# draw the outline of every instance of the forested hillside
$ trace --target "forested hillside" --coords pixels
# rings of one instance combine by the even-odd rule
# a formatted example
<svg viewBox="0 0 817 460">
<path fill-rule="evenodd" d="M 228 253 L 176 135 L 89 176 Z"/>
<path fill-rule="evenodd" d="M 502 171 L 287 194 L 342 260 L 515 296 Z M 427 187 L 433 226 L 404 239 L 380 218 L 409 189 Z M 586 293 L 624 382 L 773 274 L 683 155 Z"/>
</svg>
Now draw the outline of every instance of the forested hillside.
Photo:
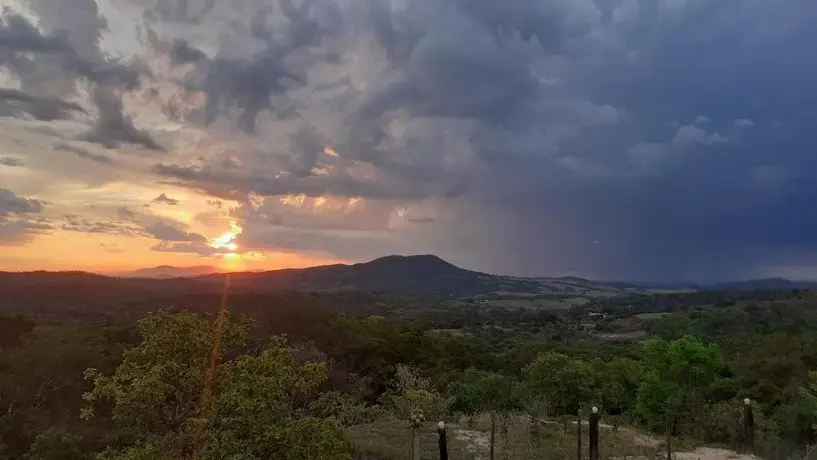
<svg viewBox="0 0 817 460">
<path fill-rule="evenodd" d="M 72 302 L 70 292 L 56 289 L 68 308 L 6 305 L 0 325 L 0 459 L 131 459 L 402 458 L 402 443 L 388 439 L 408 431 L 408 415 L 422 409 L 431 428 L 439 418 L 459 427 L 462 417 L 495 410 L 507 428 L 525 414 L 535 420 L 560 420 L 597 405 L 605 422 L 665 436 L 668 416 L 677 442 L 737 446 L 741 443 L 739 422 L 742 400 L 749 397 L 756 406 L 759 451 L 795 452 L 810 441 L 817 408 L 810 371 L 817 368 L 817 296 L 809 291 L 790 291 L 698 293 L 602 298 L 567 309 L 496 306 L 490 303 L 429 300 L 418 297 L 356 293 L 230 294 L 220 315 L 220 294 L 145 297 L 114 309 Z M 511 458 L 534 458 L 558 442 L 528 434 Z"/>
</svg>

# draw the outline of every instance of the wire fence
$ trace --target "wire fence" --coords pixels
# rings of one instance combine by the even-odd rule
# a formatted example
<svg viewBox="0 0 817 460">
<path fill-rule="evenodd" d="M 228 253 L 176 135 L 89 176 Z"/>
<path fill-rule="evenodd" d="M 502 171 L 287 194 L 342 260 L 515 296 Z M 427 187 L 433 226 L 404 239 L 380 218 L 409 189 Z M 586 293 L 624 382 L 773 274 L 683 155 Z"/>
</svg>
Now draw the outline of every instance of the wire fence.
<svg viewBox="0 0 817 460">
<path fill-rule="evenodd" d="M 461 460 L 722 460 L 756 458 L 767 460 L 817 460 L 814 444 L 780 439 L 757 429 L 751 407 L 747 404 L 743 413 L 734 420 L 735 434 L 727 443 L 704 443 L 681 436 L 669 436 L 665 434 L 649 434 L 618 424 L 615 417 L 589 411 L 579 417 L 563 418 L 556 420 L 538 419 L 527 414 L 494 413 L 472 418 L 464 418 L 449 424 L 421 426 L 415 423 L 411 429 L 408 456 L 374 457 L 359 456 L 355 458 L 408 458 L 412 460 L 442 459 Z"/>
</svg>

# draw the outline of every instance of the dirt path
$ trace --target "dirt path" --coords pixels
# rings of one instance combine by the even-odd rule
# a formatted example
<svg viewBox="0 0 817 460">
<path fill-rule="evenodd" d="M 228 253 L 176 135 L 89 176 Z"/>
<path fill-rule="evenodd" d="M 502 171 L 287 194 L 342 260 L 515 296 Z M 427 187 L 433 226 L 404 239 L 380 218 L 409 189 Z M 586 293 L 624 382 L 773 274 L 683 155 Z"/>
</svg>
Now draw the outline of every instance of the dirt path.
<svg viewBox="0 0 817 460">
<path fill-rule="evenodd" d="M 758 458 L 752 455 L 739 454 L 733 451 L 723 449 L 706 447 L 702 447 L 690 452 L 678 452 L 674 453 L 675 459 L 680 460 L 758 460 Z"/>
<path fill-rule="evenodd" d="M 454 432 L 455 439 L 465 444 L 468 451 L 479 456 L 474 458 L 480 459 L 484 458 L 484 454 L 488 452 L 490 448 L 490 441 L 488 433 L 475 430 L 456 428 Z"/>
</svg>

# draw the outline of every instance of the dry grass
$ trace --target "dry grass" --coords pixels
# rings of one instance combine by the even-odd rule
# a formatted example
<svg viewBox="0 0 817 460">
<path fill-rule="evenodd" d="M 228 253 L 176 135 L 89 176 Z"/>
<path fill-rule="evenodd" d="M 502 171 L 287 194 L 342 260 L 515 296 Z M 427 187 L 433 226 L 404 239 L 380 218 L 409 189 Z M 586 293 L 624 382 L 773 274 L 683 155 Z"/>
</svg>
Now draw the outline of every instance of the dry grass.
<svg viewBox="0 0 817 460">
<path fill-rule="evenodd" d="M 531 423 L 526 416 L 513 416 L 503 419 L 497 418 L 496 460 L 572 460 L 576 458 L 576 423 L 540 425 Z M 406 422 L 388 419 L 371 424 L 353 427 L 347 430 L 347 436 L 359 451 L 376 453 L 387 459 L 408 459 L 410 431 Z M 449 425 L 447 432 L 450 460 L 487 460 L 489 451 L 490 417 L 486 414 L 474 419 L 463 419 Z M 627 429 L 600 429 L 600 459 L 647 458 L 662 458 L 664 452 L 661 442 Z M 421 432 L 422 459 L 439 459 L 435 423 L 427 423 Z M 587 457 L 588 426 L 583 427 L 583 458 Z"/>
<path fill-rule="evenodd" d="M 391 418 L 384 418 L 373 423 L 351 427 L 346 429 L 346 436 L 353 445 L 356 451 L 378 454 L 385 459 L 409 459 L 411 433 L 408 422 Z M 439 459 L 437 424 L 428 422 L 420 430 L 421 450 L 421 460 Z M 465 444 L 453 438 L 451 429 L 448 429 L 448 439 L 449 455 L 451 460 L 472 458 L 466 456 L 467 450 Z M 361 454 L 360 458 L 367 458 Z"/>
</svg>

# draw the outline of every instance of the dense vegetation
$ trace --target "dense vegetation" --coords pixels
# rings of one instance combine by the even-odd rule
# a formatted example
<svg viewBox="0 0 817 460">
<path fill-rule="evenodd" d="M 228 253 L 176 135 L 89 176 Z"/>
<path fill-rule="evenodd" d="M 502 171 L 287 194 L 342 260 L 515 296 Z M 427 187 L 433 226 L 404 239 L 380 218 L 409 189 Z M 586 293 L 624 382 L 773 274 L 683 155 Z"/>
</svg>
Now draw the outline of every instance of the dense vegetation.
<svg viewBox="0 0 817 460">
<path fill-rule="evenodd" d="M 342 429 L 391 415 L 405 421 L 412 410 L 422 409 L 430 422 L 487 411 L 516 412 L 554 420 L 595 404 L 609 421 L 659 433 L 730 445 L 739 441 L 739 415 L 743 397 L 756 403 L 762 442 L 809 442 L 817 404 L 817 376 L 808 372 L 817 366 L 817 295 L 807 291 L 716 292 L 601 298 L 570 309 L 501 308 L 470 301 L 428 301 L 411 297 L 364 294 L 238 294 L 229 298 L 227 315 L 218 315 L 219 295 L 208 294 L 135 300 L 125 308 L 76 305 L 62 312 L 51 303 L 45 309 L 33 304 L 24 309 L 7 308 L 0 320 L 0 459 L 181 459 L 352 458 L 356 449 Z M 214 337 L 219 336 L 217 354 L 213 357 Z"/>
</svg>

